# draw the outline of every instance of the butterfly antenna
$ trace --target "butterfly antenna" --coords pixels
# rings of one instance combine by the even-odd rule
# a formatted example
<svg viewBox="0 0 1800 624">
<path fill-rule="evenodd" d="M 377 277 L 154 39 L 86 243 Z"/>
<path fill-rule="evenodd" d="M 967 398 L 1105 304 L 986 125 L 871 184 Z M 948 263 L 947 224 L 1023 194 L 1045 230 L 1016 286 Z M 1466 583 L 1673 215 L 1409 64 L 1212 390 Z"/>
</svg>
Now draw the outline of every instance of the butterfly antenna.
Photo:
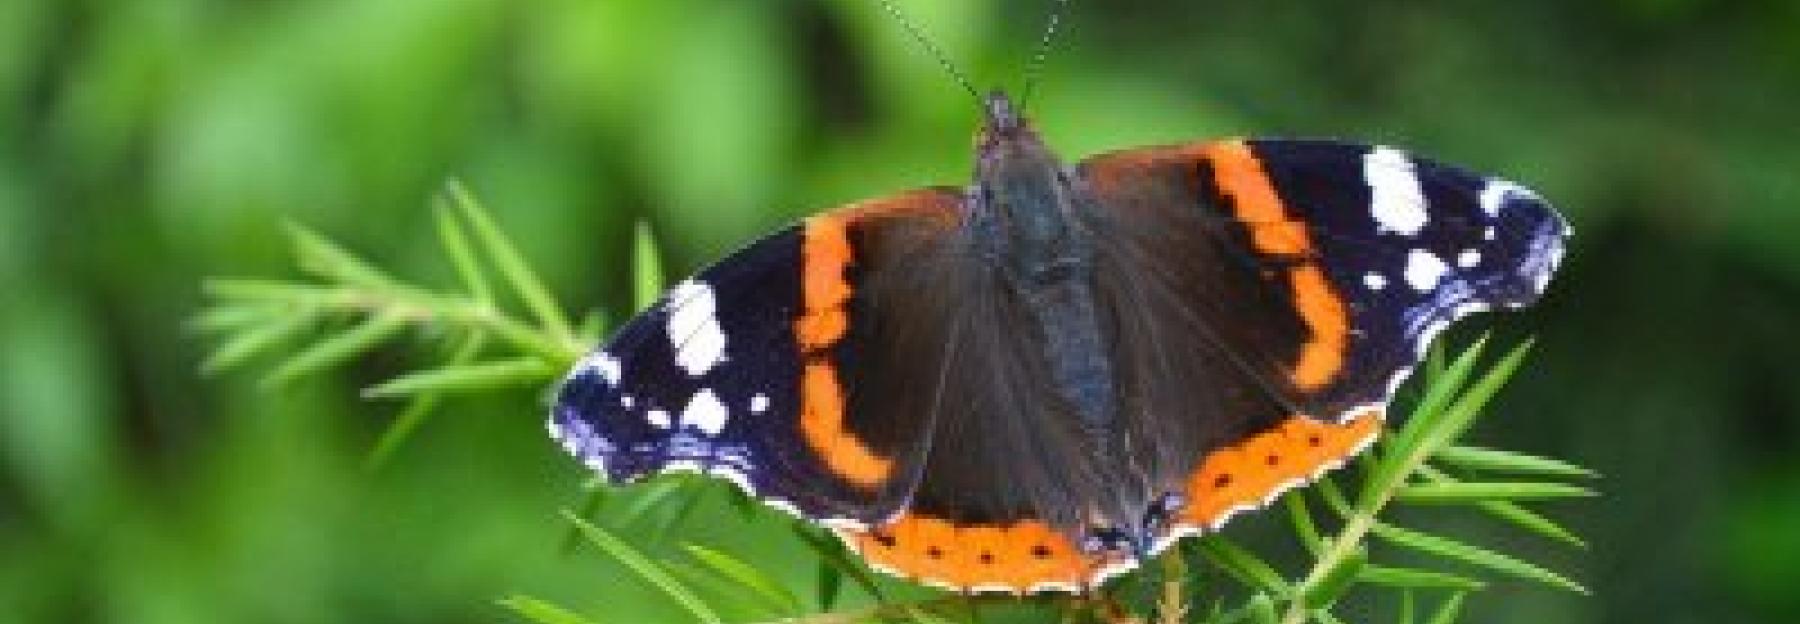
<svg viewBox="0 0 1800 624">
<path fill-rule="evenodd" d="M 1039 81 L 1054 39 L 1058 31 L 1060 24 L 1069 4 L 1069 0 L 1054 0 L 1055 4 L 1052 8 L 1045 28 L 1025 71 L 1025 83 L 1020 103 L 1021 110 L 1027 106 Z"/>
<path fill-rule="evenodd" d="M 982 101 L 982 97 L 965 74 L 958 69 L 948 58 L 941 48 L 928 38 L 918 26 L 912 21 L 890 0 L 881 0 L 881 4 L 886 11 L 901 24 L 904 30 L 940 64 L 960 86 L 979 102 Z"/>
</svg>

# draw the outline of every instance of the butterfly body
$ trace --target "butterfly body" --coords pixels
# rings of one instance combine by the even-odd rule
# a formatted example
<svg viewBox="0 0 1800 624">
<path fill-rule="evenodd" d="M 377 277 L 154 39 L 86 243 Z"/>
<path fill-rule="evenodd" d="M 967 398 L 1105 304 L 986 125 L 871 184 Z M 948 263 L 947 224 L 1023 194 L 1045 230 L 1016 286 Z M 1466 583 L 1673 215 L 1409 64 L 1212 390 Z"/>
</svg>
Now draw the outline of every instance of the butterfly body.
<svg viewBox="0 0 1800 624">
<path fill-rule="evenodd" d="M 1058 413 L 1016 414 L 1034 421 L 1022 424 L 1021 429 L 1065 427 L 1086 444 L 1068 451 L 1090 454 L 1085 463 L 1109 476 L 1087 482 L 1106 486 L 1108 491 L 1064 493 L 1092 517 L 1084 521 L 1089 527 L 1123 529 L 1129 543 L 1144 545 L 1149 537 L 1134 523 L 1143 513 L 1151 495 L 1140 486 L 1142 476 L 1130 475 L 1119 419 L 1120 400 L 1096 287 L 1098 243 L 1092 221 L 1100 204 L 1077 175 L 1059 160 L 1015 111 L 1009 98 L 997 92 L 988 98 L 986 120 L 979 143 L 976 178 L 966 194 L 970 223 L 965 234 L 978 260 L 956 270 L 997 273 L 990 279 L 996 288 L 966 294 L 972 297 L 1014 297 L 1026 323 L 982 330 L 1010 333 L 1029 345 L 1018 350 L 1040 359 L 1050 378 L 1045 390 L 1054 394 L 1073 423 L 1055 422 Z"/>
<path fill-rule="evenodd" d="M 1523 306 L 1537 299 L 1560 257 L 1567 226 L 1549 206 L 1518 185 L 1417 159 L 1390 148 L 1321 141 L 1227 141 L 1121 151 L 1065 166 L 1002 95 L 987 99 L 973 182 L 965 188 L 926 188 L 830 211 L 766 237 L 679 285 L 577 366 L 559 392 L 550 430 L 568 449 L 616 482 L 674 469 L 721 475 L 776 506 L 827 525 L 876 567 L 960 590 L 1017 592 L 1085 588 L 1136 564 L 1183 536 L 1218 529 L 1226 520 L 1340 464 L 1375 438 L 1387 403 L 1433 336 L 1453 319 L 1481 309 Z"/>
</svg>

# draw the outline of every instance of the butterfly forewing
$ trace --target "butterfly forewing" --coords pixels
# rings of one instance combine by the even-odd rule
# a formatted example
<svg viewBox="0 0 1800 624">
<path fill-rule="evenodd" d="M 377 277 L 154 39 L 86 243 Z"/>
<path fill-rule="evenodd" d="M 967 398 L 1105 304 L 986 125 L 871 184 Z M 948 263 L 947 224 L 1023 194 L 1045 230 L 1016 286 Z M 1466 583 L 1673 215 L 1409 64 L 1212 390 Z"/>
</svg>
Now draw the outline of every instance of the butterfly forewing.
<svg viewBox="0 0 1800 624">
<path fill-rule="evenodd" d="M 1280 326 L 1284 315 L 1300 320 L 1301 335 L 1281 335 L 1268 329 L 1253 333 L 1262 342 L 1251 356 L 1281 362 L 1294 405 L 1326 419 L 1364 406 L 1384 404 L 1433 336 L 1450 321 L 1478 310 L 1527 306 L 1541 294 L 1561 255 L 1567 224 L 1535 194 L 1518 185 L 1410 156 L 1396 149 L 1326 141 L 1256 140 L 1130 150 L 1095 157 L 1082 165 L 1101 197 L 1120 197 L 1108 205 L 1125 206 L 1154 186 L 1168 222 L 1187 218 L 1172 213 L 1193 212 L 1231 240 L 1241 259 L 1236 264 L 1262 273 L 1265 289 L 1239 297 L 1248 301 L 1280 300 L 1284 314 L 1264 318 L 1264 325 Z"/>
<path fill-rule="evenodd" d="M 752 494 L 810 519 L 850 525 L 878 522 L 896 514 L 912 489 L 928 436 L 923 418 L 894 418 L 848 405 L 859 392 L 848 379 L 873 379 L 857 368 L 862 359 L 883 360 L 878 351 L 863 352 L 849 344 L 849 317 L 861 282 L 887 283 L 886 274 L 912 252 L 949 232 L 961 195 L 936 189 L 912 192 L 823 214 L 768 236 L 673 287 L 660 301 L 622 327 L 609 342 L 584 358 L 561 387 L 550 423 L 552 433 L 572 452 L 615 482 L 627 482 L 664 470 L 700 471 L 731 479 Z M 879 229 L 890 244 L 884 249 L 853 245 L 850 236 L 867 237 Z"/>
</svg>

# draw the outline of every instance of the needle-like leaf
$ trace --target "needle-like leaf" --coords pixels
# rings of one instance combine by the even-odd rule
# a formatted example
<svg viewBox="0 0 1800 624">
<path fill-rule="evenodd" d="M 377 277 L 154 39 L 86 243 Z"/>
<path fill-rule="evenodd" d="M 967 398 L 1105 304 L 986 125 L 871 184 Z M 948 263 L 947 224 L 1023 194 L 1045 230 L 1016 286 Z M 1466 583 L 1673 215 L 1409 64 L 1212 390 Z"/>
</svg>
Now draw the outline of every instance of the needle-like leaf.
<svg viewBox="0 0 1800 624">
<path fill-rule="evenodd" d="M 659 564 L 649 559 L 627 542 L 571 513 L 564 511 L 565 518 L 576 526 L 589 543 L 623 565 L 641 579 L 659 590 L 678 604 L 697 620 L 709 624 L 723 624 L 717 613 L 686 586 L 678 581 Z"/>
<path fill-rule="evenodd" d="M 246 302 L 242 303 L 217 303 L 203 310 L 190 319 L 186 326 L 196 331 L 212 333 L 227 333 L 241 331 L 252 326 L 261 326 L 274 319 L 287 317 L 292 310 L 292 306 L 262 302 Z"/>
<path fill-rule="evenodd" d="M 539 358 L 518 358 L 470 364 L 457 364 L 409 373 L 365 390 L 364 396 L 372 398 L 384 398 L 416 395 L 426 393 L 470 392 L 541 384 L 553 379 L 556 373 Z"/>
<path fill-rule="evenodd" d="M 499 604 L 528 620 L 537 624 L 594 624 L 594 622 L 580 616 L 569 610 L 542 600 L 522 595 L 513 595 L 499 601 Z"/>
<path fill-rule="evenodd" d="M 317 315 L 307 308 L 293 313 L 266 319 L 262 325 L 241 331 L 224 342 L 201 366 L 202 371 L 209 374 L 235 367 L 246 361 L 292 340 L 313 327 L 317 322 Z"/>
<path fill-rule="evenodd" d="M 1501 501 L 1481 501 L 1474 504 L 1476 508 L 1489 515 L 1541 536 L 1580 548 L 1586 548 L 1586 542 L 1572 532 L 1553 521 L 1516 503 Z M 1427 466 L 1420 469 L 1420 474 L 1430 481 L 1436 483 L 1456 482 L 1457 480 L 1442 471 Z"/>
<path fill-rule="evenodd" d="M 1289 513 L 1289 518 L 1301 543 L 1312 555 L 1317 556 L 1324 550 L 1324 542 L 1305 500 L 1304 491 L 1293 491 L 1283 497 L 1284 506 Z"/>
<path fill-rule="evenodd" d="M 1245 584 L 1276 596 L 1284 596 L 1290 593 L 1291 589 L 1280 573 L 1270 565 L 1246 550 L 1217 535 L 1212 535 L 1194 541 L 1200 553 L 1206 560 Z"/>
<path fill-rule="evenodd" d="M 1525 501 L 1585 497 L 1592 497 L 1596 493 L 1590 489 L 1559 483 L 1508 482 L 1472 482 L 1450 483 L 1446 482 L 1403 486 L 1395 491 L 1395 500 L 1406 503 L 1419 504 L 1461 504 L 1484 501 Z"/>
<path fill-rule="evenodd" d="M 841 595 L 842 585 L 844 574 L 838 566 L 827 560 L 821 559 L 818 564 L 816 585 L 817 589 L 817 603 L 820 610 L 829 611 L 833 609 Z"/>
<path fill-rule="evenodd" d="M 465 289 L 473 300 L 482 305 L 492 305 L 494 301 L 491 288 L 456 211 L 447 201 L 440 199 L 433 208 L 439 239 Z"/>
<path fill-rule="evenodd" d="M 801 603 L 795 594 L 756 568 L 728 554 L 696 544 L 689 543 L 682 545 L 684 549 L 698 560 L 722 575 L 729 578 L 772 603 L 778 611 L 790 615 L 798 615 L 801 608 Z"/>
<path fill-rule="evenodd" d="M 849 578 L 879 603 L 887 604 L 888 600 L 875 579 L 863 566 L 853 560 L 850 552 L 834 537 L 825 535 L 813 527 L 795 523 L 793 532 L 819 555 L 823 563 L 834 568 Z M 825 602 L 823 592 L 821 603 Z M 835 594 L 830 599 L 835 600 Z"/>
<path fill-rule="evenodd" d="M 1413 410 L 1410 419 L 1390 436 L 1386 444 L 1382 445 L 1382 456 L 1365 481 L 1358 503 L 1359 508 L 1368 509 L 1378 495 L 1387 492 L 1404 479 L 1408 462 L 1417 461 L 1419 445 L 1424 443 L 1423 437 L 1444 410 L 1455 398 L 1468 378 L 1473 372 L 1486 343 L 1485 337 L 1465 350 L 1426 391 L 1425 396 Z"/>
<path fill-rule="evenodd" d="M 1357 580 L 1367 563 L 1367 555 L 1364 549 L 1358 548 L 1349 555 L 1337 560 L 1335 565 L 1319 574 L 1316 581 L 1307 584 L 1303 589 L 1302 600 L 1309 608 L 1316 611 L 1326 609 L 1348 590 L 1351 584 Z"/>
<path fill-rule="evenodd" d="M 1533 342 L 1528 340 L 1513 348 L 1498 361 L 1438 417 L 1433 419 L 1429 428 L 1421 434 L 1422 438 L 1419 443 L 1427 454 L 1434 455 L 1444 447 L 1453 442 L 1465 432 L 1486 405 L 1522 364 L 1532 348 Z"/>
<path fill-rule="evenodd" d="M 422 393 L 413 396 L 406 406 L 383 433 L 365 461 L 365 468 L 371 470 L 378 469 L 384 465 L 404 442 L 412 435 L 441 401 L 441 395 L 434 393 Z M 451 365 L 463 364 L 477 355 L 485 344 L 483 334 L 472 333 L 456 346 L 450 360 Z"/>
<path fill-rule="evenodd" d="M 1466 593 L 1457 593 L 1451 595 L 1440 607 L 1427 624 L 1454 624 L 1460 615 Z"/>
<path fill-rule="evenodd" d="M 624 526 L 634 523 L 654 510 L 668 504 L 687 490 L 688 481 L 687 475 L 677 474 L 667 474 L 646 483 L 642 486 L 634 489 L 628 500 L 615 513 L 609 514 L 616 526 Z"/>
<path fill-rule="evenodd" d="M 1374 585 L 1412 589 L 1454 589 L 1468 591 L 1480 590 L 1486 586 L 1482 581 L 1454 574 L 1431 570 L 1375 565 L 1371 564 L 1363 567 L 1359 572 L 1358 581 Z"/>
<path fill-rule="evenodd" d="M 649 222 L 639 222 L 634 232 L 633 265 L 634 304 L 637 310 L 646 309 L 656 301 L 664 289 L 666 281 L 660 258 L 660 253 Z"/>
<path fill-rule="evenodd" d="M 399 284 L 388 275 L 336 243 L 300 225 L 289 223 L 288 229 L 300 268 L 321 277 L 350 285 L 377 288 L 393 288 Z"/>
<path fill-rule="evenodd" d="M 557 339 L 570 342 L 574 340 L 573 330 L 548 289 L 486 210 L 459 182 L 452 182 L 449 186 L 450 197 L 470 226 L 483 251 L 510 287 L 545 330 Z"/>
<path fill-rule="evenodd" d="M 1455 467 L 1478 471 L 1584 478 L 1596 477 L 1595 471 L 1563 461 L 1514 452 L 1467 446 L 1449 446 L 1438 451 L 1434 456 L 1434 460 Z"/>
<path fill-rule="evenodd" d="M 1504 574 L 1583 594 L 1588 593 L 1585 588 L 1567 578 L 1536 565 L 1486 549 L 1466 544 L 1449 538 L 1378 523 L 1373 527 L 1372 534 L 1391 544 L 1425 553 L 1463 561 Z"/>
<path fill-rule="evenodd" d="M 277 368 L 264 379 L 265 387 L 278 387 L 300 377 L 312 374 L 342 363 L 372 349 L 406 329 L 406 320 L 398 314 L 388 313 L 369 318 L 351 329 L 316 343 L 302 350 Z"/>
</svg>

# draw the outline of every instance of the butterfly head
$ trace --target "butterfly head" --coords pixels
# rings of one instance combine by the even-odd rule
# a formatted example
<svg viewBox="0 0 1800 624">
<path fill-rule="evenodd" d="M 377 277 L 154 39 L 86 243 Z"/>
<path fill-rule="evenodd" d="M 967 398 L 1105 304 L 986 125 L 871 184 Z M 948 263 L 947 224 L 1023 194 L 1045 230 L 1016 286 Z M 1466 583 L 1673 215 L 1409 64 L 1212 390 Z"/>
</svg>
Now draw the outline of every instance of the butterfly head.
<svg viewBox="0 0 1800 624">
<path fill-rule="evenodd" d="M 993 90 L 983 100 L 984 130 L 989 134 L 1002 134 L 1023 130 L 1026 125 L 1017 106 L 1005 92 L 1000 90 Z"/>
<path fill-rule="evenodd" d="M 983 122 L 977 137 L 977 177 L 984 180 L 996 180 L 1024 171 L 1053 171 L 1059 168 L 1057 159 L 1046 146 L 1010 96 L 996 89 L 983 99 Z"/>
<path fill-rule="evenodd" d="M 984 154 L 1000 147 L 1005 143 L 1022 141 L 1036 142 L 1036 134 L 1018 106 L 1010 96 L 1001 90 L 993 90 L 981 100 L 982 124 L 977 137 L 977 145 Z"/>
</svg>

